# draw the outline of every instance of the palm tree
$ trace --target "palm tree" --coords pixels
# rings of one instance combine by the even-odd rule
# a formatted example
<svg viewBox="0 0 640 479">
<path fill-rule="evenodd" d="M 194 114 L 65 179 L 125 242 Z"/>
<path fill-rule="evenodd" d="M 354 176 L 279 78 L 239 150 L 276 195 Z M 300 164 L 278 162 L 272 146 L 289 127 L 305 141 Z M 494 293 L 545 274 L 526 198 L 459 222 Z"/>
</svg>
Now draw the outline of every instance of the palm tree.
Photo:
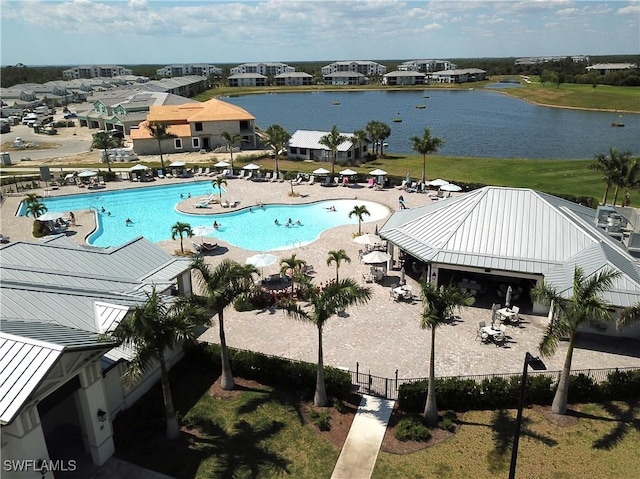
<svg viewBox="0 0 640 479">
<path fill-rule="evenodd" d="M 227 181 L 224 177 L 220 176 L 221 177 L 217 177 L 212 180 L 212 185 L 218 189 L 219 193 L 220 201 L 222 201 L 222 185 L 227 185 Z"/>
<path fill-rule="evenodd" d="M 413 150 L 423 155 L 421 183 L 425 183 L 426 155 L 428 154 L 437 152 L 440 147 L 444 144 L 444 140 L 431 136 L 431 132 L 430 128 L 425 128 L 422 137 L 414 136 L 410 138 Z"/>
<path fill-rule="evenodd" d="M 184 253 L 183 242 L 183 233 L 188 237 L 192 235 L 191 227 L 189 223 L 180 222 L 176 222 L 172 227 L 171 231 L 172 235 L 172 239 L 175 240 L 178 235 L 180 238 L 181 252 Z"/>
<path fill-rule="evenodd" d="M 365 215 L 370 216 L 370 212 L 368 210 L 365 205 L 356 205 L 349 213 L 348 217 L 350 218 L 354 215 L 358 217 L 359 223 L 358 236 L 362 235 L 361 229 L 361 225 L 363 221 L 363 216 Z"/>
<path fill-rule="evenodd" d="M 428 425 L 436 425 L 438 421 L 438 413 L 435 386 L 435 334 L 436 328 L 448 322 L 456 309 L 471 306 L 475 301 L 473 297 L 452 286 L 438 286 L 434 283 L 422 280 L 420 283 L 422 300 L 424 308 L 421 317 L 421 329 L 431 329 L 431 339 L 428 390 L 424 413 L 424 417 Z"/>
<path fill-rule="evenodd" d="M 341 263 L 343 260 L 351 264 L 351 260 L 344 249 L 338 250 L 332 250 L 328 252 L 328 257 L 326 261 L 327 266 L 331 266 L 331 264 L 335 262 L 336 268 L 336 281 L 340 280 L 339 279 L 338 271 Z"/>
<path fill-rule="evenodd" d="M 334 125 L 330 133 L 321 137 L 317 142 L 322 145 L 327 147 L 331 152 L 331 165 L 332 169 L 331 172 L 333 176 L 335 169 L 335 164 L 337 160 L 337 155 L 338 147 L 350 138 L 340 134 L 338 130 L 336 125 Z"/>
<path fill-rule="evenodd" d="M 374 152 L 378 153 L 378 149 L 382 157 L 383 155 L 383 145 L 384 141 L 391 135 L 391 130 L 389 126 L 381 122 L 377 121 L 371 121 L 366 125 L 366 130 L 374 144 Z"/>
<path fill-rule="evenodd" d="M 305 260 L 296 258 L 296 254 L 292 254 L 290 257 L 282 259 L 280 263 L 281 267 L 280 272 L 284 276 L 290 268 L 292 272 L 291 282 L 292 280 L 291 289 L 292 295 L 294 291 L 294 284 L 295 280 L 300 274 L 303 268 L 307 263 Z"/>
<path fill-rule="evenodd" d="M 603 198 L 602 204 L 606 204 L 610 187 L 616 184 L 619 180 L 621 171 L 626 160 L 630 156 L 629 152 L 620 153 L 613 147 L 609 149 L 609 154 L 599 153 L 594 156 L 594 160 L 588 167 L 602 173 L 602 179 L 606 182 L 606 186 Z M 614 205 L 617 198 L 617 187 L 616 189 L 616 199 L 614 199 Z"/>
<path fill-rule="evenodd" d="M 176 138 L 176 135 L 172 134 L 168 130 L 170 126 L 167 122 L 156 121 L 152 121 L 148 123 L 147 122 L 146 127 L 149 131 L 152 137 L 157 140 L 158 144 L 159 151 L 161 164 L 161 168 L 164 170 L 164 165 L 161 141 L 168 139 Z"/>
<path fill-rule="evenodd" d="M 629 326 L 634 323 L 640 321 L 640 303 L 637 303 L 634 305 L 626 308 L 621 312 L 616 324 L 618 329 L 622 329 Z"/>
<path fill-rule="evenodd" d="M 35 202 L 39 202 L 40 201 L 39 199 L 40 197 L 36 194 L 38 193 L 27 193 L 25 196 L 24 203 L 25 201 L 25 205 L 28 205 Z"/>
<path fill-rule="evenodd" d="M 129 346 L 134 352 L 134 356 L 130 361 L 124 377 L 125 381 L 130 384 L 135 382 L 142 378 L 145 374 L 158 361 L 160 365 L 162 390 L 165 405 L 166 433 L 168 439 L 176 439 L 179 434 L 179 428 L 174 407 L 167 367 L 164 354 L 167 349 L 172 349 L 186 340 L 193 340 L 196 336 L 196 328 L 207 323 L 209 318 L 204 310 L 184 298 L 179 298 L 169 306 L 153 288 L 152 293 L 147 293 L 147 298 L 144 304 L 135 307 L 118 325 L 109 335 L 118 340 L 125 346 Z"/>
<path fill-rule="evenodd" d="M 48 210 L 46 206 L 37 199 L 26 204 L 25 212 L 26 216 L 32 216 L 35 218 L 37 218 Z"/>
<path fill-rule="evenodd" d="M 367 141 L 367 132 L 364 130 L 357 130 L 353 132 L 353 139 L 358 142 L 358 150 L 361 155 L 360 158 L 362 158 L 362 144 Z"/>
<path fill-rule="evenodd" d="M 221 387 L 226 390 L 234 389 L 235 384 L 229 359 L 224 328 L 224 309 L 233 303 L 237 297 L 249 292 L 253 285 L 252 273 L 258 273 L 253 265 L 244 265 L 228 259 L 224 259 L 212 270 L 202 257 L 197 257 L 191 265 L 194 272 L 194 278 L 198 286 L 202 288 L 207 304 L 213 309 L 218 316 L 222 371 L 221 378 Z"/>
<path fill-rule="evenodd" d="M 619 181 L 620 187 L 622 187 L 624 193 L 621 205 L 623 207 L 629 206 L 630 200 L 631 190 L 640 186 L 640 158 L 629 158 L 628 162 L 626 163 Z"/>
<path fill-rule="evenodd" d="M 278 175 L 279 171 L 278 161 L 280 153 L 284 149 L 291 137 L 291 136 L 281 125 L 275 124 L 268 127 L 263 133 L 263 143 L 274 151 L 274 170 L 276 175 Z"/>
<path fill-rule="evenodd" d="M 568 348 L 563 368 L 561 372 L 556 393 L 552 405 L 552 411 L 557 414 L 565 414 L 567 409 L 569 380 L 576 331 L 585 323 L 591 321 L 606 321 L 610 316 L 609 309 L 613 306 L 601 298 L 602 294 L 606 292 L 612 287 L 614 279 L 619 276 L 621 272 L 610 270 L 602 270 L 586 278 L 582 268 L 576 267 L 574 271 L 572 294 L 571 298 L 566 298 L 552 287 L 544 282 L 531 290 L 531 299 L 547 305 L 551 305 L 553 309 L 553 315 L 539 346 L 540 353 L 544 357 L 549 357 L 555 353 L 560 340 L 568 338 Z"/>
<path fill-rule="evenodd" d="M 307 305 L 301 306 L 291 297 L 279 303 L 279 307 L 285 311 L 289 317 L 313 323 L 318 328 L 318 357 L 316 386 L 314 398 L 314 405 L 320 407 L 327 406 L 327 397 L 324 376 L 322 332 L 324 325 L 329 318 L 350 305 L 364 304 L 371 298 L 371 292 L 369 288 L 360 286 L 355 280 L 349 278 L 336 282 L 330 283 L 324 288 L 308 288 L 306 300 Z"/>
<path fill-rule="evenodd" d="M 115 148 L 119 145 L 117 139 L 112 137 L 108 132 L 99 132 L 94 134 L 92 142 L 91 147 L 92 148 L 103 150 L 104 158 L 106 162 L 108 167 L 108 171 L 112 171 L 111 168 L 107 149 Z"/>
<path fill-rule="evenodd" d="M 245 141 L 241 134 L 232 134 L 225 131 L 221 133 L 221 137 L 225 140 L 227 147 L 230 153 L 231 167 L 231 171 L 233 171 L 234 167 L 233 150 L 233 146 Z"/>
</svg>

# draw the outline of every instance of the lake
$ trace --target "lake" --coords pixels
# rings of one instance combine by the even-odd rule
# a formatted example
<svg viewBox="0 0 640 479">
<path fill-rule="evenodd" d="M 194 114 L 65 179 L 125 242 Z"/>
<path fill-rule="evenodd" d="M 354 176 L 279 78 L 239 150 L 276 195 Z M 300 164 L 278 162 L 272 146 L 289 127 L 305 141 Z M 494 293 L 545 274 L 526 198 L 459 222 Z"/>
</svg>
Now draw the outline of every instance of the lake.
<svg viewBox="0 0 640 479">
<path fill-rule="evenodd" d="M 410 138 L 415 135 L 422 136 L 425 127 L 430 127 L 433 135 L 446 141 L 439 153 L 445 155 L 502 158 L 591 159 L 596 153 L 607 152 L 612 146 L 621 151 L 629 150 L 635 155 L 640 154 L 640 114 L 625 114 L 622 118 L 615 113 L 552 108 L 535 105 L 494 91 L 461 89 L 456 90 L 320 92 L 288 93 L 272 93 L 222 97 L 224 101 L 241 106 L 256 117 L 256 124 L 264 129 L 273 124 L 280 124 L 291 134 L 297 129 L 329 131 L 335 124 L 342 133 L 364 128 L 369 121 L 378 120 L 392 128 L 387 151 L 404 154 L 416 154 L 411 148 Z M 613 121 L 623 121 L 625 127 L 611 127 Z"/>
</svg>

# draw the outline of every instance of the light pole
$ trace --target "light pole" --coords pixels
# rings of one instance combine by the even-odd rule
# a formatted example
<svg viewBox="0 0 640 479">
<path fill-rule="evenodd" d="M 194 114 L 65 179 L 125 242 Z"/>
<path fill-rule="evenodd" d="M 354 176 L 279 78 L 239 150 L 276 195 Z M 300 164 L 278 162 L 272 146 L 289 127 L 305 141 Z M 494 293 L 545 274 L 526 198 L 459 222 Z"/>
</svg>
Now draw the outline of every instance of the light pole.
<svg viewBox="0 0 640 479">
<path fill-rule="evenodd" d="M 516 420 L 515 431 L 512 448 L 511 465 L 510 463 L 509 479 L 515 479 L 515 475 L 517 459 L 519 441 L 526 386 L 526 382 L 529 365 L 535 370 L 545 370 L 546 366 L 539 357 L 534 357 L 528 352 L 526 352 L 519 394 L 519 400 Z"/>
</svg>

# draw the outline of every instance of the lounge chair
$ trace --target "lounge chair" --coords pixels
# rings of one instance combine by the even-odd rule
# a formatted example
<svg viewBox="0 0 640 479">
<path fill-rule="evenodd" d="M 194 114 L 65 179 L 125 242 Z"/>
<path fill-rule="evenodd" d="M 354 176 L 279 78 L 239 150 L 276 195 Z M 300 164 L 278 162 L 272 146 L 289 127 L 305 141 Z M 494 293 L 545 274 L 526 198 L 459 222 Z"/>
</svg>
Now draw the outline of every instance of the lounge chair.
<svg viewBox="0 0 640 479">
<path fill-rule="evenodd" d="M 213 243 L 203 242 L 200 246 L 201 246 L 201 248 L 207 251 L 213 251 L 219 248 L 219 247 L 217 243 Z"/>
<path fill-rule="evenodd" d="M 247 180 L 251 180 L 253 176 L 253 172 L 251 170 L 246 177 L 243 179 Z"/>
<path fill-rule="evenodd" d="M 278 181 L 280 182 L 284 182 L 285 180 L 284 174 L 283 173 L 279 173 L 278 177 Z"/>
<path fill-rule="evenodd" d="M 315 176 L 313 175 L 311 175 L 308 182 L 306 183 L 309 185 L 313 185 L 315 181 Z"/>
<path fill-rule="evenodd" d="M 193 248 L 197 253 L 201 253 L 203 250 L 203 246 L 192 241 L 191 243 L 192 243 Z"/>
<path fill-rule="evenodd" d="M 207 201 L 200 201 L 202 202 L 195 203 L 193 206 L 196 208 L 205 208 L 209 207 L 209 202 Z"/>
<path fill-rule="evenodd" d="M 268 172 L 268 174 L 267 172 L 263 178 L 264 181 L 271 181 L 272 177 L 272 173 Z M 275 175 L 275 171 L 273 174 Z"/>
<path fill-rule="evenodd" d="M 278 180 L 278 174 L 275 172 L 274 171 L 271 179 L 270 182 L 277 182 Z"/>
<path fill-rule="evenodd" d="M 239 174 L 235 177 L 239 179 L 246 177 L 245 176 L 245 174 L 246 170 L 240 170 Z"/>
<path fill-rule="evenodd" d="M 375 184 L 375 181 L 373 177 L 370 177 L 367 183 L 367 188 L 373 188 Z"/>
</svg>

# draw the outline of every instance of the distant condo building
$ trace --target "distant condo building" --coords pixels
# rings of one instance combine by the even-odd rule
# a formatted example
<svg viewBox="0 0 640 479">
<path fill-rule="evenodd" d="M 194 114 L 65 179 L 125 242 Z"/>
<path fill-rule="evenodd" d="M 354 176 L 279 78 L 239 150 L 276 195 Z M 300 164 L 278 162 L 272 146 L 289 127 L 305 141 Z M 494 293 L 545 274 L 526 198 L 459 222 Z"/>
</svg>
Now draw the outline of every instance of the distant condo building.
<svg viewBox="0 0 640 479">
<path fill-rule="evenodd" d="M 198 63 L 200 64 L 178 64 L 168 65 L 155 71 L 158 78 L 168 78 L 193 75 L 207 77 L 210 75 L 222 75 L 222 69 L 214 65 Z"/>
<path fill-rule="evenodd" d="M 521 65 L 526 66 L 537 65 L 546 63 L 554 61 L 559 61 L 569 57 L 571 58 L 573 62 L 580 63 L 589 63 L 589 57 L 582 55 L 576 55 L 574 56 L 549 56 L 531 57 L 519 58 L 515 60 L 515 65 Z"/>
<path fill-rule="evenodd" d="M 231 75 L 248 74 L 257 74 L 267 76 L 275 76 L 284 73 L 296 72 L 295 68 L 283 63 L 275 62 L 262 62 L 260 63 L 246 63 L 230 69 Z"/>
<path fill-rule="evenodd" d="M 112 78 L 118 76 L 124 76 L 133 74 L 132 70 L 116 65 L 88 65 L 84 66 L 77 66 L 63 71 L 63 78 L 69 80 L 83 78 Z"/>
<path fill-rule="evenodd" d="M 359 73 L 363 75 L 384 75 L 387 71 L 385 66 L 375 62 L 369 61 L 338 61 L 322 67 L 322 75 L 325 77 L 332 74 L 337 73 L 352 72 Z"/>
<path fill-rule="evenodd" d="M 445 60 L 409 60 L 398 65 L 398 71 L 412 71 L 424 73 L 430 73 L 438 71 L 455 70 L 457 69 L 457 65 Z"/>
</svg>

